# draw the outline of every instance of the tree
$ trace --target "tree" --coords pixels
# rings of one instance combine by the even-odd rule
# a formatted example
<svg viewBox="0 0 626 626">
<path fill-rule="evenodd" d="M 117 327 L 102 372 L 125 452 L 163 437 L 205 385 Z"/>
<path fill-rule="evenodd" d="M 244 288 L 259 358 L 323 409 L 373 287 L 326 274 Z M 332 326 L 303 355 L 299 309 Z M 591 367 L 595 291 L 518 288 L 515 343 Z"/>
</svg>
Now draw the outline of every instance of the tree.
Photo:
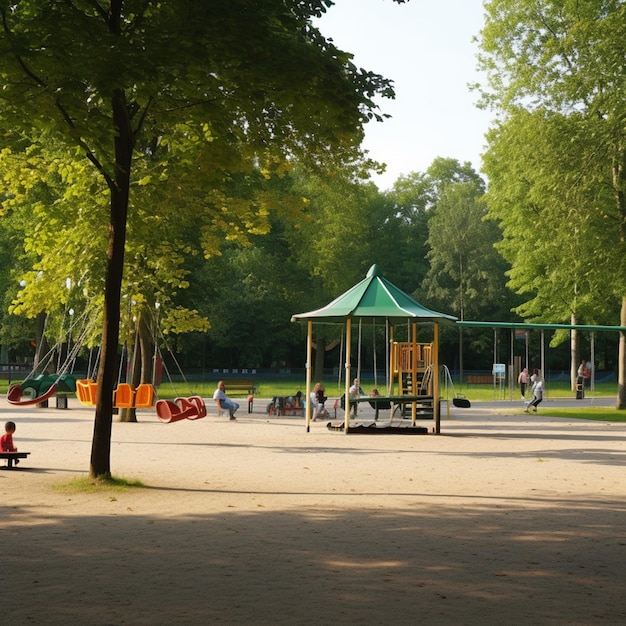
<svg viewBox="0 0 626 626">
<path fill-rule="evenodd" d="M 75 318 L 90 319 L 89 332 L 83 336 L 82 325 L 75 325 L 75 332 L 66 338 L 74 343 L 79 340 L 86 346 L 100 345 L 95 326 L 102 316 L 103 296 L 102 290 L 104 265 L 98 253 L 106 245 L 105 198 L 96 192 L 98 175 L 85 159 L 67 155 L 60 143 L 49 138 L 45 145 L 41 142 L 25 146 L 17 142 L 0 153 L 0 168 L 5 178 L 4 225 L 11 224 L 19 234 L 14 235 L 14 253 L 22 261 L 12 265 L 22 286 L 18 293 L 11 289 L 12 301 L 10 309 L 14 314 L 35 318 L 45 312 L 47 335 L 62 323 L 70 308 Z M 173 330 L 179 333 L 207 329 L 207 322 L 191 309 L 172 306 L 173 294 L 187 286 L 184 261 L 192 242 L 197 242 L 198 236 L 179 214 L 176 221 L 160 219 L 167 210 L 167 203 L 156 195 L 151 185 L 140 185 L 129 202 L 130 212 L 143 216 L 131 223 L 126 242 L 126 275 L 122 284 L 122 303 L 120 309 L 122 328 L 121 341 L 127 349 L 126 354 L 136 356 L 132 383 L 151 382 L 154 328 L 148 329 L 157 302 L 164 307 L 159 326 L 166 332 Z M 134 409 L 120 411 L 120 421 L 136 421 Z M 158 217 L 150 218 L 143 207 L 159 207 Z"/>
<path fill-rule="evenodd" d="M 487 74 L 488 84 L 483 91 L 484 103 L 495 109 L 501 117 L 490 137 L 490 146 L 485 162 L 490 181 L 489 206 L 504 227 L 504 250 L 510 250 L 530 237 L 523 232 L 526 219 L 536 226 L 531 239 L 537 244 L 529 262 L 515 263 L 512 275 L 516 290 L 538 295 L 522 308 L 535 315 L 542 301 L 571 312 L 574 320 L 581 309 L 590 317 L 599 317 L 604 313 L 603 298 L 596 297 L 593 312 L 588 314 L 586 296 L 610 292 L 616 301 L 621 301 L 620 325 L 626 325 L 626 148 L 624 144 L 623 81 L 626 52 L 626 5 L 618 0 L 578 3 L 537 0 L 493 0 L 485 5 L 487 20 L 482 32 L 480 64 Z M 620 334 L 617 408 L 626 409 L 626 334 Z M 593 247 L 593 260 L 588 263 L 580 253 L 590 242 L 599 243 Z M 569 241 L 573 245 L 554 247 L 558 241 Z M 555 289 L 544 288 L 545 276 Z"/>
<path fill-rule="evenodd" d="M 167 178 L 169 155 L 182 143 L 196 145 L 193 162 L 178 151 L 209 215 L 200 228 L 210 249 L 223 234 L 234 239 L 266 223 L 267 211 L 253 203 L 238 203 L 233 214 L 226 207 L 228 183 L 237 175 L 279 175 L 289 156 L 300 156 L 313 164 L 333 151 L 337 160 L 355 156 L 364 122 L 380 117 L 373 99 L 378 94 L 393 96 L 390 83 L 378 75 L 356 69 L 347 54 L 337 49 L 312 26 L 310 18 L 324 12 L 330 1 L 264 0 L 253 3 L 242 0 L 206 2 L 171 0 L 154 4 L 136 0 L 100 2 L 36 0 L 14 0 L 0 3 L 2 29 L 0 73 L 3 83 L 3 121 L 6 126 L 44 134 L 63 140 L 71 150 L 78 150 L 93 165 L 109 195 L 102 337 L 102 357 L 97 379 L 99 388 L 90 463 L 90 478 L 110 476 L 110 442 L 123 269 L 131 186 L 140 162 L 151 161 L 150 169 Z"/>
<path fill-rule="evenodd" d="M 497 253 L 494 246 L 499 241 L 500 232 L 496 225 L 485 221 L 486 208 L 482 200 L 482 191 L 468 183 L 454 183 L 443 189 L 438 203 L 429 220 L 429 252 L 430 268 L 423 285 L 431 299 L 453 311 L 462 319 L 482 319 L 489 315 L 501 315 L 506 313 L 507 292 L 504 285 L 507 265 Z"/>
<path fill-rule="evenodd" d="M 421 287 L 431 305 L 439 309 L 451 311 L 462 320 L 471 319 L 500 318 L 508 313 L 505 306 L 511 302 L 505 286 L 506 264 L 496 251 L 493 245 L 500 240 L 500 231 L 496 225 L 485 221 L 486 208 L 483 202 L 484 183 L 468 163 L 462 167 L 457 161 L 437 159 L 428 171 L 432 187 L 432 206 L 428 213 L 428 259 L 430 267 Z M 458 334 L 459 346 L 459 367 L 462 375 L 464 356 L 464 333 L 461 327 Z"/>
</svg>

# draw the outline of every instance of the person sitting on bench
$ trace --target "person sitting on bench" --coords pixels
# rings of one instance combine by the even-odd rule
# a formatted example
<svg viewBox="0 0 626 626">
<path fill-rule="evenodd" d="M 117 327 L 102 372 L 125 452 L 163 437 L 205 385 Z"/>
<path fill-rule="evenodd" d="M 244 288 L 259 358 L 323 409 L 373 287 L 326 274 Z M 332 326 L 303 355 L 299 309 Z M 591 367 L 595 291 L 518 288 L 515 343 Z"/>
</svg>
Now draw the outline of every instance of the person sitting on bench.
<svg viewBox="0 0 626 626">
<path fill-rule="evenodd" d="M 0 437 L 0 451 L 5 452 L 16 452 L 18 451 L 13 442 L 13 435 L 16 429 L 16 424 L 12 421 L 7 421 L 5 425 L 5 434 Z M 15 465 L 19 464 L 19 459 L 15 458 L 14 461 Z"/>
<path fill-rule="evenodd" d="M 311 417 L 312 421 L 318 421 L 318 419 L 326 419 L 330 416 L 325 407 L 325 402 L 327 398 L 323 384 L 319 382 L 315 384 L 313 391 L 310 393 L 311 413 Z"/>
<path fill-rule="evenodd" d="M 231 420 L 236 420 L 235 414 L 240 405 L 236 402 L 232 400 L 226 395 L 225 388 L 225 381 L 219 380 L 217 388 L 213 395 L 213 399 L 217 402 L 218 411 L 227 410 Z"/>
</svg>

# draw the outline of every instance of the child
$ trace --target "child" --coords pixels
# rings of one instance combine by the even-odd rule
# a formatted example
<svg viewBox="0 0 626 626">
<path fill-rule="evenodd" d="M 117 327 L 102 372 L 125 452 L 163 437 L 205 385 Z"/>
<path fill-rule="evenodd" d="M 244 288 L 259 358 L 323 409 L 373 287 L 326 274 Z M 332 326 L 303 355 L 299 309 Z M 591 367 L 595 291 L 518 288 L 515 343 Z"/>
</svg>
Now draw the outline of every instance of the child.
<svg viewBox="0 0 626 626">
<path fill-rule="evenodd" d="M 11 421 L 7 421 L 5 425 L 5 434 L 0 437 L 0 450 L 4 452 L 17 452 L 17 448 L 14 446 L 13 439 L 13 434 L 16 429 L 15 423 Z M 19 459 L 14 459 L 15 465 L 19 464 Z"/>
</svg>

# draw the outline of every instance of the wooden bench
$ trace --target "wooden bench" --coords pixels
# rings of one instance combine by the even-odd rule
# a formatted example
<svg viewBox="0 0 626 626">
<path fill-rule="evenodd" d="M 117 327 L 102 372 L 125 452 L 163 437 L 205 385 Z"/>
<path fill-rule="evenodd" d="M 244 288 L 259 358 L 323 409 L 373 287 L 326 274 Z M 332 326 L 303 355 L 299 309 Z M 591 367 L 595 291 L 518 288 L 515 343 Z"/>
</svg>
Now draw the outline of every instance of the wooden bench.
<svg viewBox="0 0 626 626">
<path fill-rule="evenodd" d="M 225 384 L 226 392 L 227 396 L 254 395 L 256 391 L 256 387 L 253 380 L 247 379 L 223 379 Z"/>
<path fill-rule="evenodd" d="M 17 465 L 19 459 L 26 459 L 31 452 L 6 452 L 2 451 L 0 454 L 0 459 L 4 459 L 8 460 L 8 466 L 0 466 L 0 469 L 14 469 L 14 461 Z"/>
<path fill-rule="evenodd" d="M 493 375 L 467 375 L 467 385 L 474 384 L 489 384 L 493 385 L 494 381 Z"/>
</svg>

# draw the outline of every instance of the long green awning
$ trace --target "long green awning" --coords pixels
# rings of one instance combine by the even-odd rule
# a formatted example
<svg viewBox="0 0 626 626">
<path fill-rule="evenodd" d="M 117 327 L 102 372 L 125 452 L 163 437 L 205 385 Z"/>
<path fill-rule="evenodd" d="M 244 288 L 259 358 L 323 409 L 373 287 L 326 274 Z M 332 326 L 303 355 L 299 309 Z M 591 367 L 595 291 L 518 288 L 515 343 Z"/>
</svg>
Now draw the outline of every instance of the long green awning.
<svg viewBox="0 0 626 626">
<path fill-rule="evenodd" d="M 463 321 L 457 320 L 455 325 L 466 327 L 495 328 L 504 328 L 528 330 L 532 330 L 536 329 L 543 330 L 575 330 L 598 331 L 619 331 L 626 332 L 626 326 L 592 325 L 551 324 L 515 322 L 474 321 Z"/>
</svg>

